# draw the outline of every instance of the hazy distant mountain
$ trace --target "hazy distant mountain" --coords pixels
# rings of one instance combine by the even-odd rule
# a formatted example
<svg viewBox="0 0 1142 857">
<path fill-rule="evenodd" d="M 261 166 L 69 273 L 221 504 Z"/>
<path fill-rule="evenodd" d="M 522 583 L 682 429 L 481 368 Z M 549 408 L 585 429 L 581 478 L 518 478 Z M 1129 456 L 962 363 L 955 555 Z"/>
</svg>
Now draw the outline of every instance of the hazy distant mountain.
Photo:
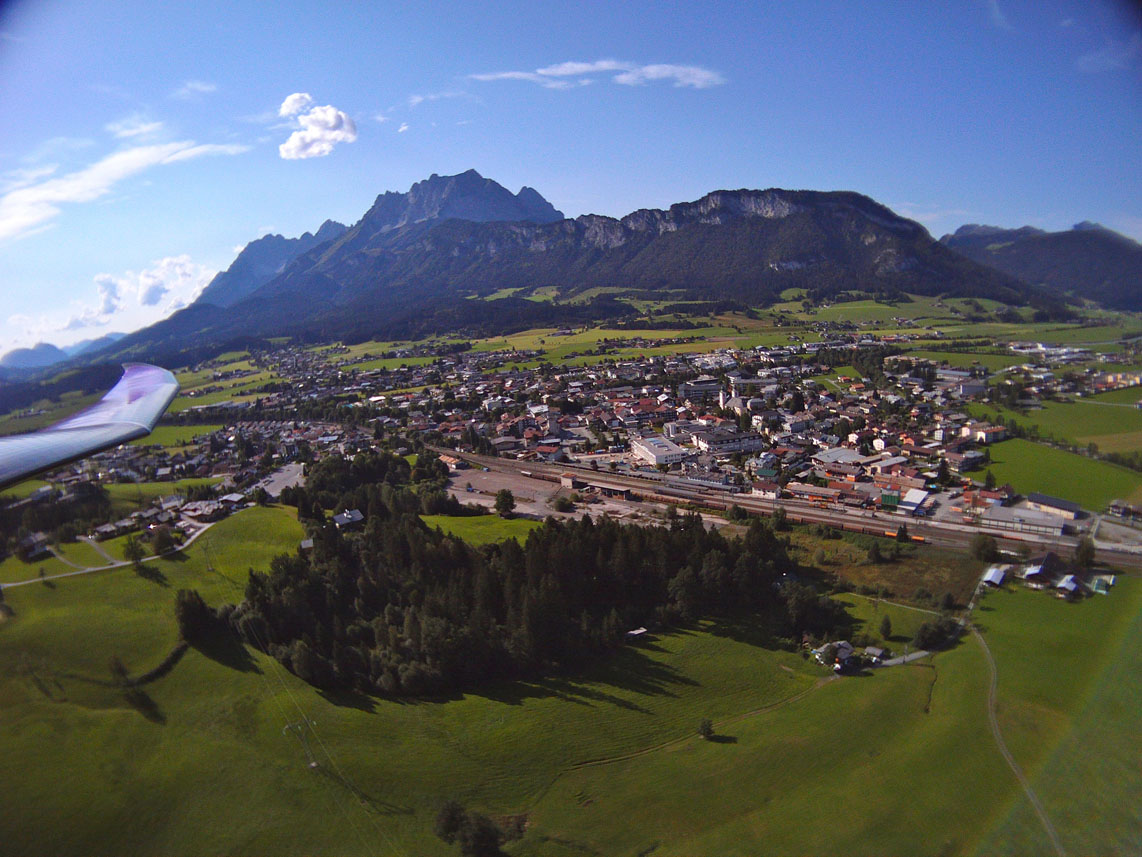
<svg viewBox="0 0 1142 857">
<path fill-rule="evenodd" d="M 634 311 L 611 294 L 593 294 L 570 304 L 565 299 L 600 286 L 661 294 L 670 299 L 735 300 L 755 305 L 775 301 L 784 289 L 801 286 L 820 298 L 851 290 L 896 294 L 904 292 L 992 297 L 1021 304 L 1036 292 L 1003 273 L 968 260 L 932 239 L 923 227 L 864 196 L 849 192 L 766 190 L 715 191 L 694 202 L 676 204 L 667 210 L 639 210 L 621 219 L 592 215 L 567 220 L 536 192 L 525 187 L 517 195 L 470 170 L 457 176 L 433 176 L 403 193 L 383 193 L 359 222 L 334 239 L 296 257 L 276 276 L 224 312 L 204 296 L 193 307 L 120 342 L 122 354 L 195 346 L 247 336 L 294 335 L 318 339 L 366 337 L 402 338 L 445 330 L 484 330 L 610 317 Z M 553 285 L 560 290 L 560 303 L 523 300 L 529 289 Z M 509 287 L 523 289 L 519 296 L 493 301 L 465 300 Z"/>
<path fill-rule="evenodd" d="M 39 343 L 31 348 L 21 348 L 10 351 L 0 358 L 0 366 L 12 369 L 23 369 L 47 367 L 68 359 L 68 354 L 59 348 L 48 343 Z"/>
<path fill-rule="evenodd" d="M 98 338 L 85 340 L 79 342 L 69 346 L 65 346 L 61 349 L 68 357 L 74 357 L 95 352 L 122 339 L 126 335 L 122 333 L 112 332 Z"/>
<path fill-rule="evenodd" d="M 979 263 L 991 266 L 1033 286 L 1040 286 L 1060 294 L 1090 299 L 1110 308 L 1125 310 L 1142 310 L 1142 245 L 1099 224 L 1083 221 L 1071 230 L 1051 233 L 1028 226 L 1012 230 L 973 224 L 963 226 L 954 233 L 940 238 L 943 244 Z"/>
<path fill-rule="evenodd" d="M 249 243 L 242 251 L 227 270 L 216 275 L 198 298 L 199 302 L 228 307 L 248 296 L 283 270 L 286 265 L 302 254 L 318 246 L 341 236 L 347 228 L 343 225 L 327 219 L 315 234 L 307 232 L 295 239 L 289 239 L 277 234 L 268 235 Z"/>
</svg>

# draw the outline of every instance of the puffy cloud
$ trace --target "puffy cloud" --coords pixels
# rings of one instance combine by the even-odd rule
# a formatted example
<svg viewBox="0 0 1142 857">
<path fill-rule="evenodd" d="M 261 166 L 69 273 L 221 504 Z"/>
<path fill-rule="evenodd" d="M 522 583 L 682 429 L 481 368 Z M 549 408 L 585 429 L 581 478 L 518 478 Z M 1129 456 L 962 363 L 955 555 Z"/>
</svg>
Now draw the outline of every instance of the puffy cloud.
<svg viewBox="0 0 1142 857">
<path fill-rule="evenodd" d="M 328 156 L 337 143 L 351 143 L 357 139 L 357 131 L 353 120 L 344 112 L 330 105 L 312 106 L 312 98 L 306 93 L 295 93 L 286 98 L 280 109 L 281 116 L 294 116 L 298 127 L 279 148 L 281 158 L 289 160 Z"/>
<path fill-rule="evenodd" d="M 672 82 L 675 87 L 703 89 L 723 84 L 726 80 L 717 72 L 697 66 L 669 64 L 638 64 L 617 60 L 605 59 L 591 62 L 571 61 L 554 64 L 531 71 L 510 71 L 469 75 L 471 79 L 482 81 L 521 80 L 552 89 L 566 89 L 590 84 L 594 79 L 591 75 L 612 74 L 612 82 L 623 85 L 633 86 L 662 81 Z M 574 82 L 564 79 L 570 77 L 580 78 Z"/>
<path fill-rule="evenodd" d="M 48 331 L 73 331 L 93 327 L 130 330 L 155 322 L 195 300 L 216 273 L 212 269 L 193 262 L 187 254 L 158 259 L 148 268 L 138 271 L 128 271 L 121 275 L 101 273 L 93 277 L 98 301 L 93 305 L 77 304 L 68 318 L 61 323 L 52 324 L 44 320 L 42 325 Z M 168 306 L 159 306 L 165 298 Z"/>
<path fill-rule="evenodd" d="M 89 202 L 104 196 L 119 182 L 155 166 L 174 163 L 207 155 L 234 154 L 247 151 L 248 147 L 235 145 L 194 144 L 193 140 L 161 144 L 138 146 L 118 151 L 78 171 L 40 181 L 34 180 L 4 192 L 0 197 L 0 239 L 19 237 L 37 230 L 59 215 L 62 204 Z"/>
<path fill-rule="evenodd" d="M 184 100 L 192 100 L 199 96 L 213 93 L 217 90 L 217 86 L 213 83 L 195 80 L 189 80 L 181 87 L 172 93 L 172 97 Z"/>
<path fill-rule="evenodd" d="M 279 117 L 288 117 L 293 116 L 307 109 L 313 102 L 312 96 L 307 93 L 293 93 L 285 99 L 279 109 Z"/>
<path fill-rule="evenodd" d="M 152 137 L 163 129 L 163 123 L 159 121 L 147 121 L 139 115 L 134 115 L 108 124 L 104 127 L 117 138 L 124 139 L 147 137 Z"/>
</svg>

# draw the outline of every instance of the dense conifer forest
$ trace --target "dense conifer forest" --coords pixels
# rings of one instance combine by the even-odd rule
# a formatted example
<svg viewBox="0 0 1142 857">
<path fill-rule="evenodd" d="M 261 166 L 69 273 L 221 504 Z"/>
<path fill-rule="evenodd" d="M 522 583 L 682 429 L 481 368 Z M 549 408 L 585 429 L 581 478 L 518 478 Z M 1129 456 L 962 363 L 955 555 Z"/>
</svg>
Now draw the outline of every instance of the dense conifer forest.
<svg viewBox="0 0 1142 857">
<path fill-rule="evenodd" d="M 754 519 L 741 539 L 706 530 L 699 515 L 676 515 L 664 526 L 621 525 L 608 519 L 548 520 L 521 545 L 515 539 L 478 548 L 428 527 L 417 517 L 421 512 L 473 513 L 442 492 L 440 463 L 422 458 L 415 470 L 395 455 L 364 453 L 350 461 L 333 457 L 313 465 L 306 488 L 289 492 L 283 499 L 296 504 L 313 537 L 313 550 L 275 557 L 269 569 L 252 573 L 242 603 L 215 611 L 245 642 L 275 656 L 295 674 L 316 686 L 395 696 L 442 695 L 499 681 L 579 670 L 624 643 L 628 629 L 686 624 L 705 616 L 761 618 L 775 644 L 832 632 L 847 621 L 842 606 L 799 581 L 784 540 L 765 520 Z M 358 508 L 366 514 L 363 527 L 355 532 L 340 531 L 325 517 L 326 509 Z M 211 623 L 197 616 L 179 622 L 192 636 Z"/>
</svg>

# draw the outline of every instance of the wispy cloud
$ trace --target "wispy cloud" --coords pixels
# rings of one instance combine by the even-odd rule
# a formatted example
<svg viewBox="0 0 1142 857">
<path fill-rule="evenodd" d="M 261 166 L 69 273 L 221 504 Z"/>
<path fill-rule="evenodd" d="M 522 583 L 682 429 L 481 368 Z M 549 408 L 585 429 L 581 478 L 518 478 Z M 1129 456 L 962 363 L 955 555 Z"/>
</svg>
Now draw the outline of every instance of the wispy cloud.
<svg viewBox="0 0 1142 857">
<path fill-rule="evenodd" d="M 171 97 L 182 100 L 191 100 L 217 91 L 217 85 L 209 82 L 194 80 L 188 80 L 182 86 L 171 93 Z"/>
<path fill-rule="evenodd" d="M 1108 38 L 1103 48 L 1080 55 L 1075 64 L 1078 70 L 1087 73 L 1099 73 L 1126 69 L 1132 66 L 1142 54 L 1142 31 L 1135 31 L 1128 40 Z"/>
<path fill-rule="evenodd" d="M 279 117 L 291 117 L 297 128 L 279 148 L 280 157 L 288 160 L 305 159 L 330 155 L 337 143 L 353 143 L 357 138 L 357 131 L 353 120 L 344 112 L 330 105 L 314 106 L 311 94 L 298 92 L 287 96 L 279 109 Z"/>
<path fill-rule="evenodd" d="M 60 214 L 62 205 L 90 202 L 104 196 L 119 182 L 156 166 L 174 163 L 208 155 L 232 155 L 247 151 L 248 147 L 236 145 L 196 144 L 192 140 L 160 144 L 136 146 L 115 152 L 82 169 L 56 177 L 49 177 L 45 172 L 43 180 L 33 180 L 0 194 L 0 240 L 21 237 L 46 226 Z"/>
<path fill-rule="evenodd" d="M 985 4 L 989 19 L 992 25 L 998 29 L 1007 30 L 1013 29 L 999 4 L 998 0 L 985 0 Z"/>
<path fill-rule="evenodd" d="M 396 133 L 403 133 L 409 130 L 409 124 L 402 122 L 398 128 Z"/>
<path fill-rule="evenodd" d="M 407 101 L 409 107 L 414 108 L 423 103 L 448 99 L 463 98 L 474 98 L 471 94 L 461 91 L 444 91 L 442 92 L 410 95 Z"/>
<path fill-rule="evenodd" d="M 159 121 L 149 121 L 140 115 L 136 114 L 118 121 L 109 123 L 104 128 L 115 137 L 119 139 L 144 138 L 153 137 L 163 130 L 163 123 Z"/>
<path fill-rule="evenodd" d="M 655 82 L 669 82 L 676 87 L 703 89 L 724 84 L 726 79 L 718 72 L 698 66 L 669 64 L 639 64 L 623 61 L 605 59 L 591 62 L 569 61 L 540 68 L 533 71 L 513 71 L 473 74 L 470 79 L 484 82 L 510 80 L 530 82 L 551 89 L 567 89 L 592 83 L 600 75 L 609 75 L 612 82 L 622 85 L 637 86 Z"/>
</svg>

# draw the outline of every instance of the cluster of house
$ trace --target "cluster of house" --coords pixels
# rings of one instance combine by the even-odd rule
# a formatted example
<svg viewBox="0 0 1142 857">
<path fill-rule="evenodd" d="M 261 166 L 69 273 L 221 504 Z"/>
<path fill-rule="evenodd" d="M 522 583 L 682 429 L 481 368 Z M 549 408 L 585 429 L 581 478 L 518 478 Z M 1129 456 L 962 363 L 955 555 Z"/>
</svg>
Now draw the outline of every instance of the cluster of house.
<svg viewBox="0 0 1142 857">
<path fill-rule="evenodd" d="M 982 578 L 982 586 L 998 589 L 1010 580 L 1016 580 L 1031 589 L 1050 591 L 1061 599 L 1076 600 L 1094 594 L 1108 594 L 1115 583 L 1117 577 L 1113 574 L 1084 572 L 1072 568 L 1054 552 L 1049 552 L 1022 563 L 995 564 L 989 567 Z"/>
</svg>

